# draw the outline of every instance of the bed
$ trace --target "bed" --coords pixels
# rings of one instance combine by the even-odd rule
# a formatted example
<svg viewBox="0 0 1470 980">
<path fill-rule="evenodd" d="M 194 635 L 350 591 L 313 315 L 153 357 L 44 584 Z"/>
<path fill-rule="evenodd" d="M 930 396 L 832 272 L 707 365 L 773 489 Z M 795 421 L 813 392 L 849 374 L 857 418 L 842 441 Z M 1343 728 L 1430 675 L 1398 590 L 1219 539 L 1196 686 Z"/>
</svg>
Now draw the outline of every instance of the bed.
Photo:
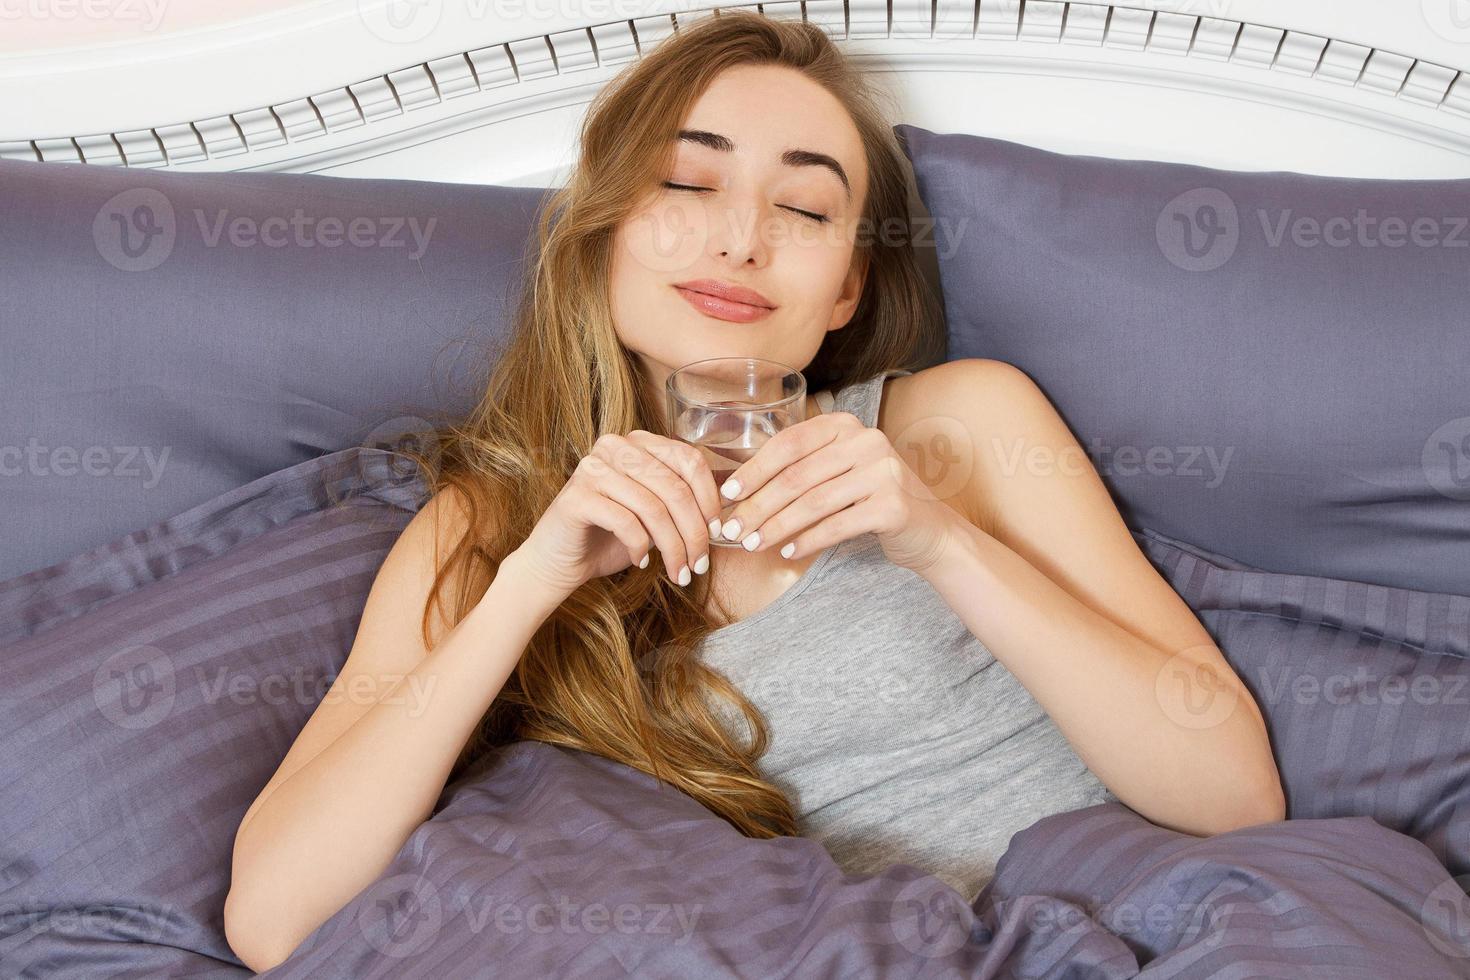
<svg viewBox="0 0 1470 980">
<path fill-rule="evenodd" d="M 1048 817 L 1014 837 L 992 881 L 972 904 L 917 867 L 846 877 L 815 840 L 749 840 L 684 796 L 612 761 L 528 741 L 509 745 L 452 787 L 378 880 L 311 935 L 271 976 L 1332 976 L 1470 976 L 1470 423 L 1462 291 L 1470 253 L 1470 23 L 1445 2 L 1138 2 L 810 0 L 746 5 L 764 16 L 816 22 L 882 80 L 915 170 L 914 212 L 935 224 L 924 261 L 947 310 L 947 357 L 1000 357 L 1030 372 L 1090 446 L 1142 550 L 1201 618 L 1263 705 L 1288 796 L 1288 820 L 1203 839 L 1168 831 L 1115 802 Z M 566 177 L 582 112 L 597 88 L 649 45 L 717 8 L 643 1 L 614 8 L 318 0 L 211 23 L 113 30 L 93 45 L 22 51 L 0 61 L 0 335 L 9 353 L 0 400 L 0 507 L 8 513 L 0 595 L 7 805 L 0 817 L 0 974 L 23 976 L 247 976 L 222 934 L 232 832 L 345 659 L 374 569 L 425 496 L 392 447 L 472 403 L 475 359 L 494 355 L 541 191 Z M 265 222 L 300 209 L 317 217 L 371 216 L 381 249 L 269 245 Z M 219 215 L 246 220 L 258 238 L 223 249 L 202 230 Z M 1228 252 L 1186 236 L 1224 228 Z"/>
</svg>

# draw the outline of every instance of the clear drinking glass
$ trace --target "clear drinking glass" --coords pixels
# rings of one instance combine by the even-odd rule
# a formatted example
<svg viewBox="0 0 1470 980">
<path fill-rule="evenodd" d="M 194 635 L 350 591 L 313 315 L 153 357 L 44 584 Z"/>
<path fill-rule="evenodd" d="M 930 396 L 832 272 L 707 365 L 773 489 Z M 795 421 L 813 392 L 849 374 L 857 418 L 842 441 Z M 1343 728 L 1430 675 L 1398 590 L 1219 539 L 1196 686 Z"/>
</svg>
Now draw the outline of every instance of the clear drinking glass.
<svg viewBox="0 0 1470 980">
<path fill-rule="evenodd" d="M 670 374 L 666 381 L 667 401 L 671 437 L 699 448 L 712 470 L 717 488 L 746 460 L 779 431 L 806 419 L 806 380 L 800 371 L 775 361 L 752 357 L 716 357 L 686 364 Z M 721 523 L 727 520 L 737 504 L 722 498 Z M 739 542 L 716 537 L 710 544 L 725 547 L 741 547 Z"/>
</svg>

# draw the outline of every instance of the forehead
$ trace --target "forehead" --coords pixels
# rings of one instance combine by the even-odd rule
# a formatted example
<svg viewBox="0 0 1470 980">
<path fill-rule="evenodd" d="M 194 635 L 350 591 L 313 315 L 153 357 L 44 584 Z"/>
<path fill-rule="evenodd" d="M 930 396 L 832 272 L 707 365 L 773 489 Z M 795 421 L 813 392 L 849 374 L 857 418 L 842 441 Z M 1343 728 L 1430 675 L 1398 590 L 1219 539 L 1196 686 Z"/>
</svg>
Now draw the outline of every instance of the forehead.
<svg viewBox="0 0 1470 980">
<path fill-rule="evenodd" d="M 839 161 L 852 182 L 854 200 L 859 200 L 866 183 L 866 169 L 861 137 L 842 103 L 824 88 L 793 69 L 767 65 L 735 67 L 719 74 L 695 102 L 681 128 L 703 130 L 726 136 L 735 145 L 734 153 L 762 164 L 778 164 L 782 153 L 793 148 L 827 154 Z M 683 141 L 679 152 L 703 159 L 726 154 Z"/>
</svg>

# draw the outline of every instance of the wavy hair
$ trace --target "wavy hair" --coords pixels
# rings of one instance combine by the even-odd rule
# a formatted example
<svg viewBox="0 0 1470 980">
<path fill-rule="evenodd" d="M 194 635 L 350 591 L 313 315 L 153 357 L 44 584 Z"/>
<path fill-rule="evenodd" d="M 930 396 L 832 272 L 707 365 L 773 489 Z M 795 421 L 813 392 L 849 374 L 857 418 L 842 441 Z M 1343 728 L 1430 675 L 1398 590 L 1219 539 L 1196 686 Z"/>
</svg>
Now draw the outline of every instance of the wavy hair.
<svg viewBox="0 0 1470 980">
<path fill-rule="evenodd" d="M 867 261 L 864 289 L 849 325 L 828 333 L 811 363 L 802 367 L 812 391 L 860 380 L 892 367 L 915 369 L 942 344 L 942 310 L 916 259 L 910 228 L 911 172 L 875 89 L 818 26 L 738 11 L 709 16 L 678 30 L 600 89 L 582 124 L 579 158 L 566 184 L 543 197 L 507 345 L 486 365 L 483 395 L 468 416 L 436 428 L 422 445 L 403 450 L 421 468 L 431 492 L 456 487 L 469 527 L 439 565 L 421 621 L 425 646 L 433 649 L 430 612 L 437 604 L 448 627 L 457 623 L 480 601 L 504 558 L 521 544 L 600 435 L 641 429 L 668 434 L 662 403 L 615 332 L 609 297 L 609 270 L 615 231 L 670 164 L 678 126 L 714 77 L 737 65 L 780 65 L 799 71 L 834 95 L 848 111 L 864 142 L 869 178 L 861 225 L 884 233 L 858 237 L 853 258 Z M 540 627 L 450 771 L 451 782 L 497 746 L 525 738 L 578 749 L 625 763 L 683 791 L 752 838 L 797 834 L 792 804 L 756 767 L 769 739 L 763 718 L 735 686 L 695 655 L 701 639 L 718 626 L 707 610 L 709 575 L 684 589 L 668 581 L 655 562 L 588 582 L 565 600 Z M 738 739 L 720 720 L 714 701 L 723 700 L 749 727 Z"/>
</svg>

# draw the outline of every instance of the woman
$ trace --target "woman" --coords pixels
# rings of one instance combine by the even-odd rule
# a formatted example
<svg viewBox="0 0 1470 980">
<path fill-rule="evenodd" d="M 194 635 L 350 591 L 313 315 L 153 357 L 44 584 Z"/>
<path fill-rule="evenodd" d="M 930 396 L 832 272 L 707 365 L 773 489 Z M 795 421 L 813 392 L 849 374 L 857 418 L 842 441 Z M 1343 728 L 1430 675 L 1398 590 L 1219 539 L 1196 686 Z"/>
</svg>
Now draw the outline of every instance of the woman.
<svg viewBox="0 0 1470 980">
<path fill-rule="evenodd" d="M 497 744 L 532 738 L 621 760 L 680 788 L 751 837 L 813 833 L 853 872 L 907 859 L 976 894 L 1012 834 L 1045 814 L 1114 798 L 1175 829 L 1204 834 L 1282 817 L 1282 794 L 1259 711 L 1196 619 L 1140 554 L 1090 466 L 1008 466 L 991 439 L 1081 459 L 1067 428 L 1024 374 L 996 361 L 960 361 L 914 371 L 942 328 L 907 239 L 909 171 L 871 89 L 818 27 L 732 13 L 683 29 L 603 89 L 584 122 L 578 168 L 542 213 L 536 257 L 513 335 L 476 410 L 421 457 L 436 492 L 394 545 L 372 587 L 352 653 L 331 690 L 240 825 L 225 923 L 232 946 L 252 968 L 271 966 L 380 873 L 452 780 Z M 666 436 L 662 383 L 676 366 L 719 355 L 756 355 L 801 368 L 813 393 L 806 419 L 778 434 L 719 489 L 697 452 Z M 919 453 L 951 437 L 947 471 Z M 737 502 L 732 521 L 719 525 L 722 490 Z M 744 549 L 709 547 L 714 533 L 744 542 Z M 708 297 L 737 286 L 745 303 Z"/>
</svg>

